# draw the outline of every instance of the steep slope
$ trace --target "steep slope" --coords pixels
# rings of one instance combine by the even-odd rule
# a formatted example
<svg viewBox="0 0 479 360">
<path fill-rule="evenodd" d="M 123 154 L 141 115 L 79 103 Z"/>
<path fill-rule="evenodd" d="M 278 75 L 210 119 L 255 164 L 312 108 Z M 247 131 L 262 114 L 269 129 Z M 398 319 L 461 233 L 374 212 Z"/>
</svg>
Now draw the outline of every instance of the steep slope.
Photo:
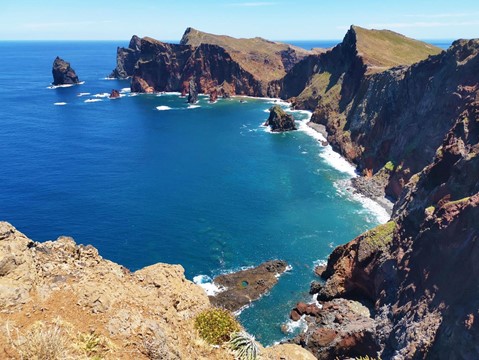
<svg viewBox="0 0 479 360">
<path fill-rule="evenodd" d="M 366 303 L 371 303 L 374 310 L 374 340 L 358 336 L 353 347 L 343 346 L 334 350 L 339 354 L 355 355 L 362 350 L 375 357 L 378 349 L 383 359 L 471 359 L 479 357 L 477 316 L 479 307 L 479 291 L 476 284 L 478 275 L 479 203 L 479 81 L 468 73 L 469 77 L 462 77 L 464 84 L 460 89 L 450 87 L 448 91 L 461 90 L 455 96 L 461 101 L 432 162 L 411 178 L 395 207 L 392 221 L 360 236 L 349 243 L 339 247 L 331 254 L 326 271 L 322 274 L 327 282 L 318 288 L 318 298 L 325 301 L 326 310 L 331 299 L 336 298 L 360 299 Z M 479 41 L 456 41 L 446 54 L 430 60 L 439 74 L 450 66 L 453 58 L 456 62 L 451 77 L 456 73 L 461 78 L 461 67 L 479 69 L 477 62 Z M 296 341 L 307 338 L 325 326 L 318 321 L 329 316 L 324 313 L 312 321 L 307 333 Z M 421 80 L 421 76 L 429 76 L 427 72 L 416 73 L 414 65 L 409 71 Z M 315 348 L 320 359 L 326 353 L 327 346 Z M 445 88 L 437 97 L 437 101 L 448 94 Z M 427 66 L 424 62 L 415 67 Z M 367 345 L 378 344 L 379 348 Z"/>
<path fill-rule="evenodd" d="M 272 42 L 260 38 L 248 39 L 235 39 L 230 37 L 210 34 L 188 28 L 185 33 L 180 44 L 167 44 L 148 37 L 140 38 L 133 37 L 128 48 L 117 48 L 117 65 L 111 76 L 121 78 L 132 77 L 132 91 L 139 92 L 172 91 L 188 92 L 191 78 L 195 81 L 198 91 L 204 93 L 212 93 L 216 91 L 221 95 L 225 96 L 237 94 L 255 96 L 266 96 L 268 83 L 272 80 L 281 79 L 291 67 L 311 52 L 285 44 Z"/>
<path fill-rule="evenodd" d="M 270 86 L 272 94 L 291 99 L 295 107 L 314 110 L 312 121 L 326 126 L 329 134 L 328 139 L 335 149 L 357 165 L 360 172 L 369 177 L 378 173 L 382 174 L 379 182 L 386 188 L 386 194 L 395 200 L 411 176 L 420 170 L 430 162 L 435 151 L 461 111 L 463 86 L 476 82 L 475 61 L 467 57 L 475 54 L 474 46 L 458 42 L 447 52 L 389 31 L 368 30 L 353 26 L 346 35 L 343 42 L 327 53 L 317 56 L 310 56 L 299 63 L 281 80 Z M 381 171 L 388 163 L 388 172 Z M 417 135 L 412 140 L 410 133 Z"/>
</svg>

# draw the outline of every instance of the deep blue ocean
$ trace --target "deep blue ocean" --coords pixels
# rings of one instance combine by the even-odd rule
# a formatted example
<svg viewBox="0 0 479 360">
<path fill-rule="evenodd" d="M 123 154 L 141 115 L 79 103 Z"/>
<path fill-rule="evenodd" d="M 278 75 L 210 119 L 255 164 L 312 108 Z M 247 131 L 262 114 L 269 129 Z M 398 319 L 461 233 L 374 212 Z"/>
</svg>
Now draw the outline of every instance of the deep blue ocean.
<svg viewBox="0 0 479 360">
<path fill-rule="evenodd" d="M 293 269 L 279 279 L 279 283 L 269 294 L 241 313 L 240 319 L 246 328 L 266 345 L 288 336 L 280 330 L 296 301 L 311 299 L 308 292 L 315 261 L 325 260 L 335 246 L 346 242 L 384 219 L 384 214 L 351 195 L 343 183 L 351 176 L 351 168 L 328 148 L 323 148 L 316 139 L 303 130 L 285 134 L 270 134 L 262 126 L 273 100 L 247 99 L 243 104 L 236 98 L 208 104 L 206 97 L 200 98 L 199 106 L 191 108 L 177 94 L 132 96 L 128 91 L 129 82 L 104 79 L 115 66 L 116 46 L 126 46 L 126 42 L 0 42 L 0 185 L 0 219 L 8 221 L 34 240 L 44 241 L 67 235 L 74 237 L 77 243 L 93 244 L 104 257 L 134 270 L 158 262 L 183 264 L 188 279 L 201 275 L 210 277 L 277 258 L 287 260 Z M 52 62 L 57 55 L 69 61 L 84 84 L 65 88 L 50 89 Z M 111 100 L 103 96 L 114 88 L 123 90 L 123 98 Z M 307 113 L 295 113 L 296 120 L 306 120 Z"/>
</svg>

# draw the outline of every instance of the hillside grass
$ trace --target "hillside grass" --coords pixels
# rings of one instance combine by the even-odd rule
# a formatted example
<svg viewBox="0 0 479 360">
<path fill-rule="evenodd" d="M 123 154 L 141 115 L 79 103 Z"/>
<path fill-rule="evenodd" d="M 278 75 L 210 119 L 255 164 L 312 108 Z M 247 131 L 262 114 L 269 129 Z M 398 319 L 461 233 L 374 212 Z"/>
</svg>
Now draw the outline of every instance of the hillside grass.
<svg viewBox="0 0 479 360">
<path fill-rule="evenodd" d="M 258 79 L 266 81 L 272 81 L 282 78 L 286 73 L 281 56 L 281 52 L 293 48 L 300 57 L 310 54 L 311 52 L 301 48 L 278 42 L 269 41 L 259 37 L 251 38 L 235 38 L 228 36 L 211 34 L 199 31 L 195 29 L 191 29 L 182 39 L 182 43 L 196 47 L 202 44 L 209 44 L 221 46 L 229 53 L 231 57 L 245 69 Z"/>
<path fill-rule="evenodd" d="M 369 67 L 368 72 L 371 73 L 382 71 L 389 68 L 401 65 L 410 65 L 425 59 L 429 56 L 439 54 L 442 49 L 418 40 L 412 39 L 398 33 L 387 30 L 369 30 L 356 26 L 352 26 L 356 33 L 358 53 L 364 58 Z"/>
</svg>

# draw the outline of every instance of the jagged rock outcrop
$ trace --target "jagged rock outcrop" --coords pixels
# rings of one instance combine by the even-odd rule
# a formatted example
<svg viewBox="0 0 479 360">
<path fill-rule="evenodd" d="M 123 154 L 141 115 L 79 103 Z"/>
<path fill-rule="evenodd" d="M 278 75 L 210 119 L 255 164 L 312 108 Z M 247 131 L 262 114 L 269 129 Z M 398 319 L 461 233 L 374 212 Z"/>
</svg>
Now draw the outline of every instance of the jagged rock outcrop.
<svg viewBox="0 0 479 360">
<path fill-rule="evenodd" d="M 236 311 L 249 304 L 253 301 L 258 299 L 272 288 L 278 281 L 278 276 L 287 271 L 287 263 L 280 260 L 274 260 L 263 263 L 256 267 L 233 273 L 217 276 L 213 281 L 217 286 L 223 290 L 214 296 L 210 296 L 210 300 L 213 305 L 227 309 L 231 311 Z"/>
<path fill-rule="evenodd" d="M 374 305 L 374 342 L 380 345 L 379 353 L 383 359 L 473 359 L 479 357 L 479 350 L 476 345 L 479 338 L 477 320 L 479 305 L 479 291 L 476 285 L 479 272 L 477 265 L 479 258 L 479 230 L 477 223 L 479 212 L 479 87 L 474 77 L 462 78 L 464 71 L 477 62 L 479 41 L 460 41 L 453 44 L 446 54 L 430 60 L 436 65 L 436 69 L 441 75 L 442 65 L 453 69 L 452 78 L 461 78 L 465 81 L 460 88 L 454 87 L 448 90 L 462 90 L 456 95 L 461 105 L 448 115 L 456 117 L 436 151 L 433 161 L 417 174 L 413 175 L 395 205 L 392 221 L 360 236 L 349 243 L 336 249 L 330 256 L 326 270 L 322 275 L 327 281 L 319 290 L 318 298 L 325 300 L 336 298 L 359 298 Z M 432 92 L 448 98 L 451 94 L 446 90 Z M 319 325 L 308 328 L 308 334 L 314 333 Z M 415 66 L 428 66 L 426 61 Z"/>
<path fill-rule="evenodd" d="M 335 299 L 331 301 L 323 303 L 321 308 L 317 308 L 314 304 L 307 305 L 306 308 L 315 308 L 314 312 L 304 312 L 307 316 L 308 329 L 297 337 L 291 341 L 307 348 L 314 354 L 316 358 L 322 360 L 351 358 L 369 356 L 374 357 L 379 349 L 378 345 L 375 341 L 375 321 L 371 318 L 369 309 L 357 301 L 341 299 Z"/>
<path fill-rule="evenodd" d="M 118 47 L 117 52 L 116 67 L 109 76 L 111 78 L 125 79 L 131 77 L 134 71 L 135 66 L 140 57 L 141 49 L 141 40 L 138 36 L 134 35 L 131 39 L 128 48 Z"/>
<path fill-rule="evenodd" d="M 76 84 L 80 82 L 78 77 L 74 70 L 71 68 L 70 63 L 64 60 L 57 56 L 53 63 L 52 70 L 53 80 L 52 84 L 57 86 L 58 85 L 63 85 Z"/>
<path fill-rule="evenodd" d="M 194 78 L 189 81 L 188 97 L 187 102 L 190 104 L 196 104 L 198 101 L 198 92 Z"/>
<path fill-rule="evenodd" d="M 270 113 L 268 119 L 264 124 L 264 126 L 269 126 L 272 132 L 282 132 L 296 130 L 295 122 L 293 116 L 286 113 L 279 105 L 275 105 L 270 108 Z"/>
<path fill-rule="evenodd" d="M 168 44 L 146 37 L 141 39 L 134 37 L 130 43 L 129 48 L 119 48 L 117 52 L 117 66 L 111 76 L 121 78 L 132 77 L 132 91 L 139 92 L 164 91 L 183 91 L 185 82 L 194 77 L 198 86 L 198 92 L 208 94 L 216 88 L 221 87 L 220 93 L 228 96 L 235 95 L 265 96 L 267 91 L 267 85 L 269 81 L 281 78 L 295 64 L 311 52 L 285 44 L 268 41 L 260 38 L 248 39 L 239 39 L 200 32 L 192 28 L 188 28 L 179 44 Z"/>
<path fill-rule="evenodd" d="M 224 348 L 214 348 L 202 341 L 194 327 L 195 315 L 211 306 L 208 297 L 200 287 L 185 279 L 183 269 L 180 265 L 157 264 L 132 272 L 117 264 L 102 258 L 93 246 L 77 245 L 70 237 L 61 237 L 56 240 L 43 243 L 34 242 L 5 222 L 0 222 L 0 322 L 3 327 L 0 331 L 0 358 L 5 359 L 33 358 L 17 353 L 29 339 L 25 338 L 26 334 L 41 323 L 58 330 L 49 333 L 45 332 L 42 336 L 62 336 L 63 342 L 54 344 L 57 348 L 68 347 L 72 352 L 68 358 L 102 357 L 116 359 L 233 359 L 232 353 Z M 311 354 L 297 346 L 281 345 L 260 350 L 266 359 L 277 360 L 314 359 Z"/>
</svg>

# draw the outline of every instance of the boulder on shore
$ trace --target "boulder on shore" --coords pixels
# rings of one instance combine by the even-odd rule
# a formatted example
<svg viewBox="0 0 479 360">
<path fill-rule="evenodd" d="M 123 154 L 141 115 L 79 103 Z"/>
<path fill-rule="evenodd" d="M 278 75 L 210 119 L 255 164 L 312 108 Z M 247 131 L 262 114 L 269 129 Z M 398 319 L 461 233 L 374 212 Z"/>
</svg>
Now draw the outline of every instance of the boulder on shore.
<svg viewBox="0 0 479 360">
<path fill-rule="evenodd" d="M 270 114 L 268 120 L 264 124 L 264 126 L 269 126 L 273 132 L 283 132 L 287 131 L 296 130 L 296 128 L 293 116 L 288 114 L 278 105 L 274 105 L 274 106 L 270 108 Z"/>
<path fill-rule="evenodd" d="M 75 72 L 71 67 L 69 63 L 57 56 L 52 67 L 53 83 L 51 84 L 55 85 L 76 84 L 80 82 L 78 77 Z"/>
</svg>

